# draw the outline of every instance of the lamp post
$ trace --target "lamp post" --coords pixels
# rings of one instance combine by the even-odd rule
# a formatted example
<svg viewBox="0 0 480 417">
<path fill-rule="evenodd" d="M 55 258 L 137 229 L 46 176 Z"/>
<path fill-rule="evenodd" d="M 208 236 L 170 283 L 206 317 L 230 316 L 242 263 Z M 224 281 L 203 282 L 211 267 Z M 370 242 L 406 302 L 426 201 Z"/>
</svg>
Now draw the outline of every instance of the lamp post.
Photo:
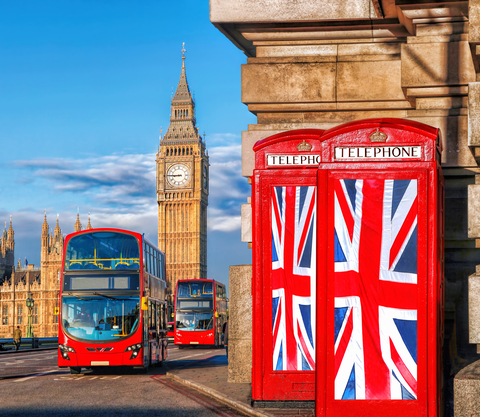
<svg viewBox="0 0 480 417">
<path fill-rule="evenodd" d="M 28 292 L 28 296 L 26 300 L 26 305 L 28 309 L 28 322 L 27 333 L 27 337 L 33 338 L 32 323 L 32 312 L 34 305 L 35 302 L 33 298 L 32 292 Z"/>
</svg>

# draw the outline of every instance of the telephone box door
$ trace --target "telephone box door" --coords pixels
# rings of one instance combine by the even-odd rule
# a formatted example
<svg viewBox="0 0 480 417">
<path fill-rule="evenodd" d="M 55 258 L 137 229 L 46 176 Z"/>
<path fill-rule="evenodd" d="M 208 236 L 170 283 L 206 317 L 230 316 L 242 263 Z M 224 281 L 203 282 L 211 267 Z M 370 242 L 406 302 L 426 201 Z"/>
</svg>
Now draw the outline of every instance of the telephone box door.
<svg viewBox="0 0 480 417">
<path fill-rule="evenodd" d="M 272 305 L 264 311 L 263 323 L 266 323 L 262 337 L 263 348 L 262 391 L 262 399 L 273 401 L 314 400 L 315 394 L 315 339 L 316 251 L 317 191 L 316 187 L 317 169 L 312 170 L 292 171 L 290 176 L 283 170 L 280 178 L 278 170 L 271 170 L 259 180 L 263 207 L 269 207 L 264 211 L 261 229 L 264 255 L 261 260 L 263 282 L 261 291 L 264 305 Z"/>
<path fill-rule="evenodd" d="M 319 169 L 318 181 L 319 203 L 319 219 L 326 219 L 318 225 L 318 276 L 325 276 L 326 308 L 319 321 L 326 323 L 325 337 L 318 339 L 317 364 L 324 363 L 322 371 L 317 368 L 317 416 L 376 416 L 385 413 L 389 415 L 418 416 L 427 415 L 427 331 L 428 197 L 428 169 L 333 169 Z"/>
</svg>

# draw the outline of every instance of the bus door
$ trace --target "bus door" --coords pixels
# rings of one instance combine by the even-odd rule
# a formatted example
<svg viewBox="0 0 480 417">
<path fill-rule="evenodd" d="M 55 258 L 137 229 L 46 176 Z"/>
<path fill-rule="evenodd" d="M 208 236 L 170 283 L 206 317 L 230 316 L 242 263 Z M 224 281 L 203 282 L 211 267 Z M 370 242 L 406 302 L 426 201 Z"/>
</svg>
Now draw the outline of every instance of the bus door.
<svg viewBox="0 0 480 417">
<path fill-rule="evenodd" d="M 149 320 L 148 337 L 149 351 L 150 355 L 149 362 L 150 364 L 154 364 L 158 362 L 159 345 L 158 341 L 157 316 L 156 301 L 149 301 Z"/>
</svg>

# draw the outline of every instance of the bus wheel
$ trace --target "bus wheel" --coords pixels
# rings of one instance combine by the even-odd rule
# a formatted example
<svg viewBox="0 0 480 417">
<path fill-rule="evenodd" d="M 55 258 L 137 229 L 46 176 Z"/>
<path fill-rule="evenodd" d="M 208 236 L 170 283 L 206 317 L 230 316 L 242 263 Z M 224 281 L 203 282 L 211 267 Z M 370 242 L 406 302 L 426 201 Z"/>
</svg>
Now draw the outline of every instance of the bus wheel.
<svg viewBox="0 0 480 417">
<path fill-rule="evenodd" d="M 70 373 L 73 374 L 80 374 L 81 372 L 81 367 L 70 367 Z"/>
</svg>

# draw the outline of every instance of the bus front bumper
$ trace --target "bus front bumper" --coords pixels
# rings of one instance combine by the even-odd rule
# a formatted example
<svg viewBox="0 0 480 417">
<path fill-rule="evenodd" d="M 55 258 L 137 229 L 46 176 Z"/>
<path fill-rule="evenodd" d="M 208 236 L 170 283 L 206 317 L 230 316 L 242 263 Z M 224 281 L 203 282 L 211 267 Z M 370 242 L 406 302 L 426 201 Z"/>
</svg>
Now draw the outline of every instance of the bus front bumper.
<svg viewBox="0 0 480 417">
<path fill-rule="evenodd" d="M 211 345 L 215 344 L 214 332 L 213 330 L 203 331 L 183 331 L 175 330 L 175 345 Z"/>
<path fill-rule="evenodd" d="M 139 349 L 135 355 L 132 351 L 112 353 L 114 352 L 79 353 L 67 352 L 65 358 L 65 353 L 59 350 L 58 361 L 58 367 L 83 367 L 106 366 L 139 366 L 143 365 L 143 349 Z"/>
</svg>

